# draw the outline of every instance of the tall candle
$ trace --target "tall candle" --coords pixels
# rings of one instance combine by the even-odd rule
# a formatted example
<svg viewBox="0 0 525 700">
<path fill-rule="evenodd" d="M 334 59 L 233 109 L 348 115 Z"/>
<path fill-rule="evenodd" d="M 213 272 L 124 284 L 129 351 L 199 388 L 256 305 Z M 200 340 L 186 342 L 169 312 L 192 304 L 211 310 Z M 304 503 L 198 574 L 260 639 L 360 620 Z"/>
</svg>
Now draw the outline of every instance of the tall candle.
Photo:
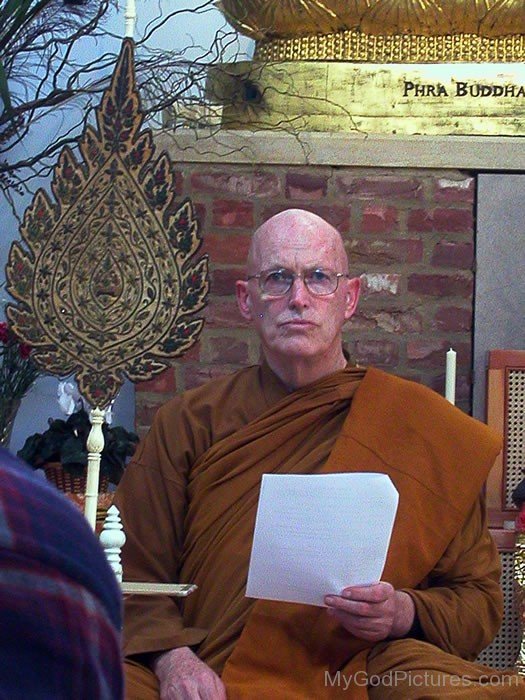
<svg viewBox="0 0 525 700">
<path fill-rule="evenodd" d="M 445 396 L 447 400 L 455 405 L 456 372 L 456 352 L 451 348 L 446 354 L 446 366 L 445 389 Z"/>
</svg>

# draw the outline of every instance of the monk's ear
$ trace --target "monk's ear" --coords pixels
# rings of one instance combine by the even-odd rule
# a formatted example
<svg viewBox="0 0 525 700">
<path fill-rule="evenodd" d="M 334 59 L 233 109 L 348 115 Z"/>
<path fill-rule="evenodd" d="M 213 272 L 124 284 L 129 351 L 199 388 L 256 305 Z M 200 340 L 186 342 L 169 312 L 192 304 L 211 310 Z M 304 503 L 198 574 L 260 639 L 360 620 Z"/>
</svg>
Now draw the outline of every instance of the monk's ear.
<svg viewBox="0 0 525 700">
<path fill-rule="evenodd" d="M 358 302 L 360 294 L 360 277 L 355 277 L 346 280 L 346 294 L 345 319 L 348 320 L 354 315 Z"/>
<path fill-rule="evenodd" d="M 244 319 L 250 321 L 253 319 L 252 308 L 252 301 L 248 286 L 248 281 L 244 280 L 236 280 L 236 297 L 239 309 L 241 314 Z"/>
</svg>

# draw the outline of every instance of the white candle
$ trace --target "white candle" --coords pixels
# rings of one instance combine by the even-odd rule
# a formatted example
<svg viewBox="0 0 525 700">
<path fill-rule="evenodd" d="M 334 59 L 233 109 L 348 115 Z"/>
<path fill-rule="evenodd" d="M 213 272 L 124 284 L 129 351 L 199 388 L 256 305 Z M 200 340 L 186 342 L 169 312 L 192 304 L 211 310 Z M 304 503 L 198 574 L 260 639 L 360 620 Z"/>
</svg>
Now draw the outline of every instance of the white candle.
<svg viewBox="0 0 525 700">
<path fill-rule="evenodd" d="M 450 403 L 455 404 L 456 373 L 456 352 L 451 348 L 446 354 L 446 366 L 445 389 L 445 397 Z"/>
</svg>

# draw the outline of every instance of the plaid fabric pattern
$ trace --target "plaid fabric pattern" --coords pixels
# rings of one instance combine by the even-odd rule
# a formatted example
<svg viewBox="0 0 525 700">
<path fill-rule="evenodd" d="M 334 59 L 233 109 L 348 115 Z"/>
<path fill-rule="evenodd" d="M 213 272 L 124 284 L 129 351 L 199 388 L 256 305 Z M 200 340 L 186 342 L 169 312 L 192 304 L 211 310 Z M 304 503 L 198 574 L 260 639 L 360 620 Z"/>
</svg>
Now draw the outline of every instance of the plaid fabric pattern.
<svg viewBox="0 0 525 700">
<path fill-rule="evenodd" d="M 0 449 L 0 699 L 5 700 L 59 700 L 63 699 L 118 700 L 123 697 L 123 681 L 120 642 L 121 618 L 121 597 L 119 587 L 99 544 L 81 513 L 55 489 L 4 450 Z"/>
</svg>

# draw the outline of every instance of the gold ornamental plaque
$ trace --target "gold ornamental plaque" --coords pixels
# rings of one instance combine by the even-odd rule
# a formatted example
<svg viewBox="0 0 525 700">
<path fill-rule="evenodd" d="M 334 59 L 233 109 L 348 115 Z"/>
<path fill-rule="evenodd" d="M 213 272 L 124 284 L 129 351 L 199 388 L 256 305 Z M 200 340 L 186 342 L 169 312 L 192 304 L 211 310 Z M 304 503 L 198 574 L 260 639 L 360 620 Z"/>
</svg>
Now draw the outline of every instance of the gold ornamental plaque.
<svg viewBox="0 0 525 700">
<path fill-rule="evenodd" d="M 240 31 L 257 40 L 253 62 L 221 67 L 224 75 L 211 77 L 210 94 L 224 95 L 217 100 L 224 106 L 223 125 L 228 128 L 333 131 L 361 131 L 366 133 L 431 134 L 522 135 L 524 123 L 525 12 L 523 0 L 221 0 L 221 8 L 228 21 Z"/>
<path fill-rule="evenodd" d="M 205 321 L 197 315 L 204 307 L 208 290 L 207 256 L 195 257 L 201 245 L 198 223 L 191 200 L 176 202 L 176 173 L 167 153 L 156 154 L 151 130 L 141 128 L 144 119 L 135 82 L 132 41 L 125 39 L 111 84 L 96 111 L 97 128 L 87 125 L 78 143 L 77 153 L 65 146 L 56 164 L 52 184 L 53 198 L 40 188 L 26 212 L 20 232 L 23 240 L 12 243 L 6 273 L 9 293 L 19 302 L 8 306 L 7 315 L 17 334 L 34 348 L 33 358 L 44 371 L 60 376 L 75 374 L 81 394 L 94 406 L 105 408 L 118 392 L 126 376 L 133 382 L 149 379 L 170 366 L 170 358 L 179 356 L 195 342 Z"/>
<path fill-rule="evenodd" d="M 245 62 L 222 67 L 215 75 L 210 75 L 211 91 L 223 105 L 222 122 L 224 127 L 232 129 L 267 129 L 272 128 L 332 132 L 358 131 L 366 133 L 409 134 L 523 135 L 525 131 L 525 66 L 521 64 L 467 64 L 380 64 L 337 61 L 284 61 L 265 63 Z M 239 89 L 244 85 L 249 85 L 250 91 Z"/>
</svg>

